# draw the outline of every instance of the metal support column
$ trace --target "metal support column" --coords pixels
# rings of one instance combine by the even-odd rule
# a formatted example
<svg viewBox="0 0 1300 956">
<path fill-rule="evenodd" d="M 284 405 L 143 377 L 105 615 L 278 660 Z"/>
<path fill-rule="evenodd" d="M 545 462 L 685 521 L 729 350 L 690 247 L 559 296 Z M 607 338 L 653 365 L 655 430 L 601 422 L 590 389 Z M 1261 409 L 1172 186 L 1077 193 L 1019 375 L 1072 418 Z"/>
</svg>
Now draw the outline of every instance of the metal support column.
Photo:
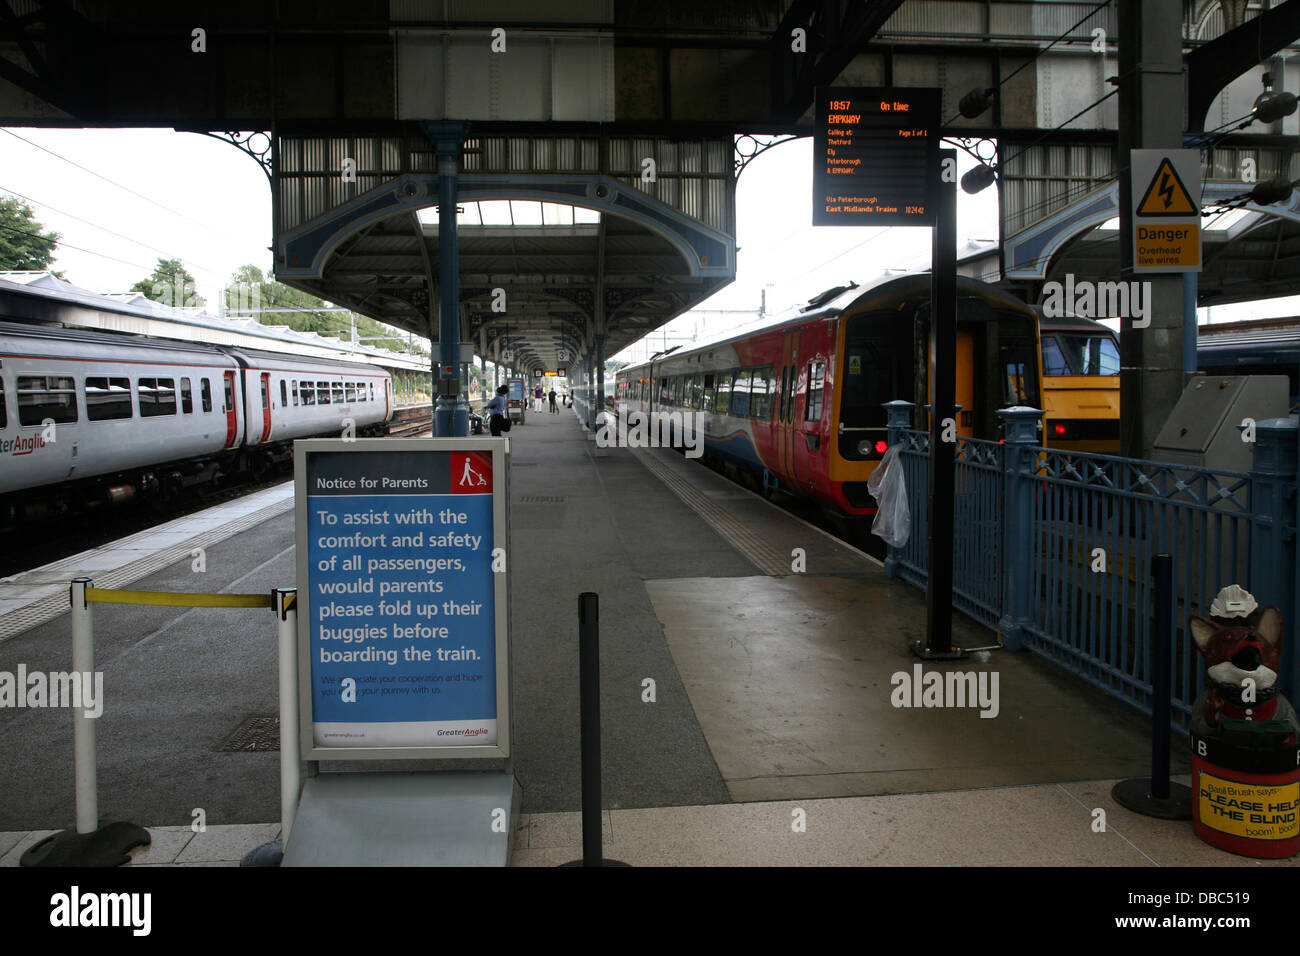
<svg viewBox="0 0 1300 956">
<path fill-rule="evenodd" d="M 457 182 L 460 153 L 466 129 L 463 123 L 428 123 L 426 128 L 437 149 L 439 207 L 439 369 L 436 381 L 435 435 L 439 437 L 466 436 L 468 432 L 468 404 L 460 387 L 461 374 L 459 357 L 460 325 L 458 236 L 457 221 Z"/>
<path fill-rule="evenodd" d="M 1150 325 L 1134 329 L 1131 318 L 1121 318 L 1121 454 L 1130 458 L 1152 459 L 1156 435 L 1183 391 L 1183 310 L 1182 279 L 1177 275 L 1133 275 L 1132 177 L 1125 170 L 1119 178 L 1121 280 L 1139 278 L 1150 283 L 1146 288 Z M 1181 148 L 1184 119 L 1184 77 L 1181 0 L 1118 0 L 1120 57 L 1118 153 L 1120 168 L 1127 169 L 1132 148 Z"/>
<path fill-rule="evenodd" d="M 931 173 L 940 179 L 935 191 L 936 216 L 933 231 L 932 262 L 930 389 L 933 397 L 930 431 L 931 461 L 929 491 L 927 602 L 927 640 L 910 644 L 913 652 L 925 659 L 952 659 L 966 656 L 952 644 L 953 530 L 954 513 L 956 430 L 956 181 L 944 182 L 941 171 L 946 163 L 956 166 L 956 150 L 939 150 L 939 167 Z M 945 433 L 953 437 L 944 441 Z"/>
</svg>

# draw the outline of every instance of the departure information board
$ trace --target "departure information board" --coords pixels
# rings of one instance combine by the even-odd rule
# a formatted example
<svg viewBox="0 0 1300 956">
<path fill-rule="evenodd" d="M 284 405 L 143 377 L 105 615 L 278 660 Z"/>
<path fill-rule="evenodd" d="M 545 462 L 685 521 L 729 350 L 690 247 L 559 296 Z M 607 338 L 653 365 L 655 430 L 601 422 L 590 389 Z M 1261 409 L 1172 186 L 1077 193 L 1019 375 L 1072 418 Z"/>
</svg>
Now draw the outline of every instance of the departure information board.
<svg viewBox="0 0 1300 956">
<path fill-rule="evenodd" d="M 934 192 L 938 161 L 941 91 L 933 88 L 888 88 L 842 87 L 818 89 L 815 98 L 813 225 L 860 226 L 929 226 L 934 224 Z"/>
</svg>

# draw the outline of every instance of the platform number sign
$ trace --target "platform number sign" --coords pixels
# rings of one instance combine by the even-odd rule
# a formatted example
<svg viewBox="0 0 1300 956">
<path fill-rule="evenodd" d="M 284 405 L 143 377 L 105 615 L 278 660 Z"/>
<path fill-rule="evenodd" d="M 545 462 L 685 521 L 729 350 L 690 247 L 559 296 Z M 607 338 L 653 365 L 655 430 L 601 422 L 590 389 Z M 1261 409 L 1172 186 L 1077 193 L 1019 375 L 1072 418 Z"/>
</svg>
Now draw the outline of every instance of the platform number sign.
<svg viewBox="0 0 1300 956">
<path fill-rule="evenodd" d="M 557 361 L 563 363 L 568 362 L 569 358 L 569 354 L 567 349 L 559 349 L 557 352 Z"/>
<path fill-rule="evenodd" d="M 510 363 L 514 361 L 515 355 L 513 349 L 503 349 L 501 353 L 501 362 Z"/>
</svg>

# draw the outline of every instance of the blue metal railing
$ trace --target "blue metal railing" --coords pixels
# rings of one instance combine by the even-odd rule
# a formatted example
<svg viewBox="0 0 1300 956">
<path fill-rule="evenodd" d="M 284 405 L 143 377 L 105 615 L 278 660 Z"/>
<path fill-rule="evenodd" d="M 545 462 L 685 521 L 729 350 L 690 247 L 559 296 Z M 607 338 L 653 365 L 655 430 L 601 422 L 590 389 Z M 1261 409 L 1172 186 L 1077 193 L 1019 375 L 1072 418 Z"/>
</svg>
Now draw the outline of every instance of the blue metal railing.
<svg viewBox="0 0 1300 956">
<path fill-rule="evenodd" d="M 1258 422 L 1251 474 L 1046 449 L 1035 445 L 1040 410 L 1002 410 L 1007 436 L 1003 443 L 958 439 L 954 535 L 954 606 L 998 632 L 1004 647 L 1033 649 L 1095 685 L 1145 711 L 1149 711 L 1150 566 L 1155 553 L 1171 554 L 1176 599 L 1171 681 L 1175 722 L 1184 729 L 1203 680 L 1201 660 L 1185 630 L 1191 614 L 1205 614 L 1219 588 L 1237 582 L 1254 593 L 1261 606 L 1276 604 L 1295 624 L 1296 420 Z M 929 435 L 909 428 L 911 405 L 889 402 L 891 445 L 899 445 L 914 528 L 907 545 L 890 551 L 886 571 L 924 588 L 926 572 Z M 1290 695 L 1297 683 L 1296 652 L 1283 655 L 1282 690 Z"/>
</svg>

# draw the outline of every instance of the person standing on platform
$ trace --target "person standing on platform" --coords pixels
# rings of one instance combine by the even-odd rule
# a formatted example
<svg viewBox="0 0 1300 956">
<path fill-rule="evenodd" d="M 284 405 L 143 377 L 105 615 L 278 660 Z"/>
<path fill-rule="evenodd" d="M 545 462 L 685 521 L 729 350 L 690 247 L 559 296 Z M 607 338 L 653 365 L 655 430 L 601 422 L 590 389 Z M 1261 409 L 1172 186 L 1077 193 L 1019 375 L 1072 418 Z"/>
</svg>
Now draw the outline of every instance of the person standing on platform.
<svg viewBox="0 0 1300 956">
<path fill-rule="evenodd" d="M 549 393 L 549 402 L 550 412 L 553 414 L 558 414 L 557 397 L 556 391 L 552 388 Z"/>
<path fill-rule="evenodd" d="M 510 422 L 507 401 L 509 390 L 508 385 L 502 385 L 496 391 L 496 395 L 484 405 L 483 414 L 489 417 L 490 436 L 498 437 L 505 431 L 510 431 Z"/>
<path fill-rule="evenodd" d="M 540 384 L 535 388 L 534 395 L 534 411 L 539 413 L 543 410 L 542 408 L 543 390 Z"/>
</svg>

